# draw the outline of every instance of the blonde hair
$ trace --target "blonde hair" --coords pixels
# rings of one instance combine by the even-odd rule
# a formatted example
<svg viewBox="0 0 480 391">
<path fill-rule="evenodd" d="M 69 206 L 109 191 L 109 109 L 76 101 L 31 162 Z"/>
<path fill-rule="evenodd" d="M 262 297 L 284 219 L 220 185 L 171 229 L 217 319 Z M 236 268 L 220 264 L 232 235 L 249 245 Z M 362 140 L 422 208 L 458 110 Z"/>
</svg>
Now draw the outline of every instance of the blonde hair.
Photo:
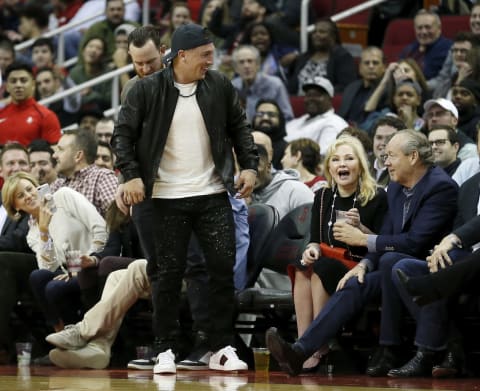
<svg viewBox="0 0 480 391">
<path fill-rule="evenodd" d="M 6 179 L 2 189 L 2 203 L 6 210 L 9 217 L 14 220 L 18 220 L 20 217 L 18 212 L 15 208 L 15 200 L 17 188 L 21 180 L 25 179 L 25 180 L 29 181 L 36 187 L 39 185 L 35 178 L 31 175 L 27 173 L 23 172 L 17 172 Z"/>
<path fill-rule="evenodd" d="M 325 156 L 324 165 L 324 174 L 327 180 L 327 186 L 333 189 L 337 186 L 330 173 L 328 168 L 330 161 L 338 148 L 343 145 L 347 145 L 351 147 L 359 162 L 360 169 L 360 173 L 358 181 L 358 197 L 362 206 L 364 206 L 375 197 L 377 188 L 376 183 L 369 170 L 369 165 L 366 153 L 362 144 L 358 139 L 349 135 L 343 135 L 334 141 L 328 148 Z"/>
</svg>

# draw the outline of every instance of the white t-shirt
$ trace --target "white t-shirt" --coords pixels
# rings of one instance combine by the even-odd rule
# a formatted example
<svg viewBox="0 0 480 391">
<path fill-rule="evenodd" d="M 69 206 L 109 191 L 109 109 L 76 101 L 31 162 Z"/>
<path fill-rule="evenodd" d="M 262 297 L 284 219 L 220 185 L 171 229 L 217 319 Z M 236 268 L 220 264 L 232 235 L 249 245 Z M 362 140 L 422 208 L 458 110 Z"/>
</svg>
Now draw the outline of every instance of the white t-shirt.
<svg viewBox="0 0 480 391">
<path fill-rule="evenodd" d="M 186 84 L 175 83 L 175 86 L 180 92 L 161 160 L 154 185 L 152 197 L 171 199 L 213 194 L 222 192 L 226 190 L 222 180 L 216 172 L 211 150 L 210 140 L 201 111 L 198 105 L 195 92 L 197 87 L 197 82 Z"/>
</svg>

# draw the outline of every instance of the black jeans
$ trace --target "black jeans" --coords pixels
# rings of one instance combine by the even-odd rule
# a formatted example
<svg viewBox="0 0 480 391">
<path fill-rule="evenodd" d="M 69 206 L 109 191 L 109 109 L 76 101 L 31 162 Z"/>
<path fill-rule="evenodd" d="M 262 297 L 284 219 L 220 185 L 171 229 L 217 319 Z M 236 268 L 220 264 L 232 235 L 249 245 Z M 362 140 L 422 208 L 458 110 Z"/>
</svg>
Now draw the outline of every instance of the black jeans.
<svg viewBox="0 0 480 391">
<path fill-rule="evenodd" d="M 235 261 L 235 233 L 233 216 L 227 193 L 177 199 L 149 199 L 134 207 L 132 216 L 137 228 L 148 262 L 147 271 L 151 284 L 153 308 L 153 330 L 155 335 L 162 342 L 161 350 L 171 348 L 176 351 L 175 337 L 178 326 L 178 315 L 181 285 L 185 273 L 188 245 L 193 232 L 204 254 L 208 276 L 208 317 L 209 321 L 208 334 L 215 337 L 210 339 L 212 351 L 233 343 L 234 288 L 233 277 L 233 269 Z"/>
<path fill-rule="evenodd" d="M 0 284 L 1 288 L 0 299 L 0 349 L 11 344 L 11 331 L 9 326 L 10 320 L 10 315 L 19 299 L 23 296 L 29 296 L 33 299 L 30 289 L 29 282 L 30 273 L 37 268 L 37 261 L 34 254 L 10 252 L 0 252 Z"/>
</svg>

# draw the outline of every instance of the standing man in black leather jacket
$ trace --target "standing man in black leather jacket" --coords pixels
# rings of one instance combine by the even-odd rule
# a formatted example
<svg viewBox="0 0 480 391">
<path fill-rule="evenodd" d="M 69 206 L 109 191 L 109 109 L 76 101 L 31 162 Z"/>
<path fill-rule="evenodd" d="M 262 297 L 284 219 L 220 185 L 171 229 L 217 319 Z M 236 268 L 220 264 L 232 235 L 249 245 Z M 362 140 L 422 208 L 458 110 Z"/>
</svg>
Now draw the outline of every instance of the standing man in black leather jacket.
<svg viewBox="0 0 480 391">
<path fill-rule="evenodd" d="M 192 232 L 196 234 L 205 256 L 209 278 L 209 315 L 212 353 L 208 367 L 219 370 L 247 370 L 247 365 L 237 357 L 233 345 L 233 307 L 234 298 L 233 267 L 235 260 L 235 242 L 233 216 L 226 191 L 241 198 L 249 197 L 255 181 L 258 157 L 246 118 L 236 93 L 229 80 L 217 72 L 208 70 L 213 63 L 214 46 L 206 30 L 194 23 L 178 27 L 173 36 L 171 53 L 163 59 L 171 64 L 164 70 L 137 81 L 127 95 L 119 115 L 112 142 L 117 158 L 116 165 L 124 177 L 123 202 L 133 206 L 132 215 L 141 239 L 151 243 L 142 243 L 148 260 L 147 272 L 151 283 L 154 312 L 154 331 L 160 343 L 154 373 L 174 373 L 180 287 L 185 268 L 188 243 Z M 236 183 L 233 176 L 235 163 L 233 158 L 232 147 L 235 151 L 241 170 Z"/>
</svg>

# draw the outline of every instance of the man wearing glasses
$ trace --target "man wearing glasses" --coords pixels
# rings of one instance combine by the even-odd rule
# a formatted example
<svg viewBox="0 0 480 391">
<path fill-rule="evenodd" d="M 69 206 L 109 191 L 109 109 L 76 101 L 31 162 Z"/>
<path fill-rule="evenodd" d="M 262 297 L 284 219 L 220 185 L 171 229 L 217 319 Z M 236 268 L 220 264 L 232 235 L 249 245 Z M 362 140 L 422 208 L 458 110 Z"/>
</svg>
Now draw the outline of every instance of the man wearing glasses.
<svg viewBox="0 0 480 391">
<path fill-rule="evenodd" d="M 429 99 L 424 105 L 424 117 L 426 124 L 427 134 L 433 125 L 446 125 L 456 129 L 459 141 L 459 149 L 458 156 L 462 161 L 471 158 L 478 158 L 478 153 L 477 148 L 473 141 L 461 131 L 457 129 L 459 115 L 456 107 L 451 100 L 443 98 Z"/>
<path fill-rule="evenodd" d="M 281 160 L 283 156 L 287 143 L 284 139 L 286 135 L 285 124 L 285 118 L 277 102 L 272 99 L 260 99 L 257 103 L 253 120 L 252 127 L 255 130 L 260 131 L 269 136 L 272 142 L 273 150 L 273 156 L 272 163 L 275 169 L 282 169 Z"/>
<path fill-rule="evenodd" d="M 433 98 L 448 96 L 447 95 L 454 81 L 458 83 L 470 74 L 472 70 L 467 60 L 467 54 L 472 48 L 478 46 L 479 40 L 478 36 L 471 32 L 458 32 L 454 38 L 454 42 L 441 70 L 438 75 L 427 82 L 429 88 L 433 90 Z"/>
</svg>

